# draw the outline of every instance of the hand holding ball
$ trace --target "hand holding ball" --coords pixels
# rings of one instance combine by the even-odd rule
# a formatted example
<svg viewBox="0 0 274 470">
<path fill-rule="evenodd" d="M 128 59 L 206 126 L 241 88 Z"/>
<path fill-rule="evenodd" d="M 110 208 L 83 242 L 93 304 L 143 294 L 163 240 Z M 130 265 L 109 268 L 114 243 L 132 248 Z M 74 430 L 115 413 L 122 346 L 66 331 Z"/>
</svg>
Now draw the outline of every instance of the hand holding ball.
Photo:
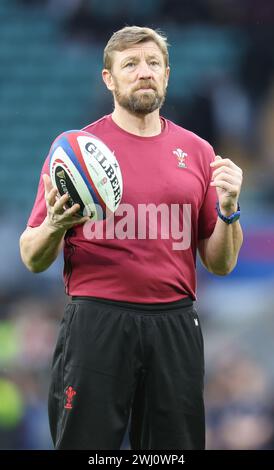
<svg viewBox="0 0 274 470">
<path fill-rule="evenodd" d="M 121 201 L 123 188 L 122 177 L 119 165 L 112 151 L 99 139 L 93 135 L 83 131 L 74 130 L 65 132 L 56 138 L 51 147 L 49 156 L 50 160 L 50 175 L 53 186 L 57 189 L 61 197 L 68 193 L 67 207 L 72 207 L 75 203 L 80 205 L 79 215 L 89 216 L 91 220 L 103 220 L 109 214 L 114 213 Z"/>
</svg>

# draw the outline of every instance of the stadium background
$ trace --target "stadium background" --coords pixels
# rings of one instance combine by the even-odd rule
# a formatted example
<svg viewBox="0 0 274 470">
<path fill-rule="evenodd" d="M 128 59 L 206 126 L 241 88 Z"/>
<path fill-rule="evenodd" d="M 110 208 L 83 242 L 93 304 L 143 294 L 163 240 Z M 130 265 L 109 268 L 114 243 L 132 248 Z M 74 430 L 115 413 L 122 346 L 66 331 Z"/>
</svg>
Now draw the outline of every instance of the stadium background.
<svg viewBox="0 0 274 470">
<path fill-rule="evenodd" d="M 273 355 L 274 321 L 274 188 L 273 181 L 274 159 L 274 56 L 273 52 L 274 3 L 270 0 L 132 0 L 0 0 L 0 210 L 1 214 L 0 249 L 0 449 L 51 449 L 47 418 L 47 395 L 50 363 L 65 299 L 61 278 L 62 258 L 45 273 L 36 275 L 27 272 L 19 259 L 18 238 L 23 230 L 34 200 L 41 165 L 54 138 L 63 130 L 79 128 L 112 110 L 112 101 L 100 78 L 103 47 L 112 32 L 126 24 L 146 25 L 160 28 L 167 33 L 170 44 L 171 76 L 167 99 L 162 114 L 207 139 L 219 154 L 232 158 L 245 172 L 244 187 L 240 201 L 245 239 L 238 266 L 232 275 L 226 278 L 212 276 L 199 266 L 198 306 L 204 331 L 207 372 L 206 377 L 207 449 L 274 449 L 274 378 Z"/>
</svg>

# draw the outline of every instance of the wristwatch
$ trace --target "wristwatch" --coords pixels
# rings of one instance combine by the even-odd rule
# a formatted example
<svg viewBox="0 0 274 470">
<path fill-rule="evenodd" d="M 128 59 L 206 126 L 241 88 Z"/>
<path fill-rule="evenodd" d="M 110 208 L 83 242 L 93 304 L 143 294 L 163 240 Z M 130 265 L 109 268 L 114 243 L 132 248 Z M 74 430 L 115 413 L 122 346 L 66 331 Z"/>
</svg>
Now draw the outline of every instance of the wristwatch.
<svg viewBox="0 0 274 470">
<path fill-rule="evenodd" d="M 238 220 L 240 217 L 240 207 L 238 202 L 237 211 L 233 213 L 229 216 L 227 217 L 222 214 L 220 210 L 219 202 L 217 202 L 216 205 L 216 209 L 219 217 L 227 224 L 231 224 Z"/>
</svg>

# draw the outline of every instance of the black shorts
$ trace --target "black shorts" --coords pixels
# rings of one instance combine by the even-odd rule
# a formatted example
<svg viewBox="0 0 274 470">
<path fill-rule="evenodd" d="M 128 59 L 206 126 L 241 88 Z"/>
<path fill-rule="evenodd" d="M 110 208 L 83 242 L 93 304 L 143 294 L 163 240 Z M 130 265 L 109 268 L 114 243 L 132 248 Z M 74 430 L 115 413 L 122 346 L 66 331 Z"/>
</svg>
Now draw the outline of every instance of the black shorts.
<svg viewBox="0 0 274 470">
<path fill-rule="evenodd" d="M 66 307 L 53 359 L 51 382 L 49 396 L 49 415 L 51 434 L 56 449 L 70 449 L 111 450 L 120 448 L 129 423 L 129 437 L 131 448 L 135 450 L 174 449 L 182 450 L 195 449 L 205 449 L 205 427 L 203 393 L 204 367 L 203 340 L 199 320 L 190 298 L 166 304 L 150 305 L 110 301 L 101 299 L 76 297 Z"/>
</svg>

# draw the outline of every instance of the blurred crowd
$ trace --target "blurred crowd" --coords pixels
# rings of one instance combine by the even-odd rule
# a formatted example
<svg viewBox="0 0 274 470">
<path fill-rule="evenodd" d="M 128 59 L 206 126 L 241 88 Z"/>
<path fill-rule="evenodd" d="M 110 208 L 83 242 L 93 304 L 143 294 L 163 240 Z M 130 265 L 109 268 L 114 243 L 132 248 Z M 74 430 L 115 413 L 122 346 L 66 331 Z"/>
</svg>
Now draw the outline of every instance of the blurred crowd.
<svg viewBox="0 0 274 470">
<path fill-rule="evenodd" d="M 230 352 L 226 357 L 222 356 L 211 373 L 207 375 L 206 390 L 207 416 L 207 447 L 212 449 L 243 450 L 274 449 L 274 403 L 272 391 L 273 387 L 265 371 L 251 358 L 240 352 L 238 347 L 238 350 Z"/>
<path fill-rule="evenodd" d="M 227 41 L 226 57 L 220 58 L 220 62 L 232 62 L 231 66 L 221 68 L 203 76 L 199 85 L 193 93 L 187 89 L 173 96 L 171 92 L 164 109 L 168 116 L 211 142 L 225 155 L 234 155 L 242 166 L 249 169 L 246 192 L 251 188 L 253 198 L 273 206 L 274 192 L 271 175 L 274 169 L 273 149 L 274 145 L 273 129 L 274 123 L 274 57 L 273 53 L 274 29 L 274 3 L 270 0 L 146 0 L 141 7 L 139 0 L 106 0 L 102 2 L 98 0 L 17 0 L 29 9 L 38 4 L 45 8 L 53 18 L 58 18 L 60 29 L 64 34 L 68 43 L 93 44 L 102 50 L 108 37 L 118 28 L 128 24 L 142 24 L 163 29 L 172 39 L 173 31 L 188 31 L 189 48 L 192 49 L 191 31 L 200 30 L 202 36 L 210 41 L 210 34 L 219 33 L 215 41 L 222 40 Z M 236 37 L 234 47 L 243 53 L 231 57 L 229 32 Z M 109 100 L 105 106 L 103 97 L 102 111 L 109 112 Z M 171 43 L 171 59 L 173 49 L 181 45 Z M 177 65 L 172 71 L 172 75 L 178 74 Z"/>
<path fill-rule="evenodd" d="M 88 50 L 97 48 L 100 54 L 110 34 L 126 24 L 134 24 L 158 27 L 168 34 L 171 59 L 172 75 L 183 77 L 172 83 L 163 110 L 164 115 L 208 140 L 221 155 L 231 157 L 245 171 L 244 188 L 241 200 L 245 213 L 243 222 L 247 238 L 252 235 L 255 240 L 247 244 L 238 270 L 232 280 L 216 280 L 198 267 L 199 281 L 199 310 L 205 338 L 206 367 L 207 449 L 274 449 L 274 404 L 273 400 L 274 372 L 272 361 L 273 322 L 271 308 L 273 304 L 274 226 L 273 218 L 274 196 L 273 176 L 274 172 L 274 3 L 270 0 L 147 0 L 143 3 L 135 0 L 9 0 L 20 11 L 38 10 L 58 25 L 58 34 L 53 39 L 63 47 Z M 36 276 L 26 273 L 20 262 L 18 250 L 18 238 L 26 220 L 15 205 L 12 219 L 6 218 L 0 233 L 1 264 L 0 269 L 0 449 L 52 449 L 47 417 L 47 399 L 50 363 L 64 306 L 67 300 L 63 292 L 61 280 L 62 259 L 47 273 Z M 82 117 L 91 121 L 111 111 L 111 100 L 102 92 L 96 111 Z M 191 68 L 189 81 L 185 76 L 184 64 Z M 180 66 L 175 59 L 181 54 L 185 54 Z M 212 54 L 207 56 L 207 46 L 212 48 Z M 100 80 L 100 70 L 94 71 Z M 183 38 L 187 44 L 179 43 Z"/>
</svg>

